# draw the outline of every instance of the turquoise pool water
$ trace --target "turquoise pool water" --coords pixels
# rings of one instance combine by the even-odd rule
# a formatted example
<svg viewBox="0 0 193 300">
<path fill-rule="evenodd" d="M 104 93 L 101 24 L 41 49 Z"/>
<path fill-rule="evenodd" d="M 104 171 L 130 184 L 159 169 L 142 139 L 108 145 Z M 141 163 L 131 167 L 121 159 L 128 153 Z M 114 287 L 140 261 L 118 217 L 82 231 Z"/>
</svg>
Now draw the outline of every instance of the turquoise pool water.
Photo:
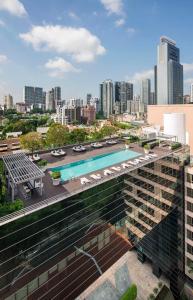
<svg viewBox="0 0 193 300">
<path fill-rule="evenodd" d="M 92 157 L 88 159 L 70 163 L 65 165 L 53 168 L 51 168 L 51 171 L 60 171 L 61 173 L 61 177 L 62 181 L 66 181 L 71 179 L 73 177 L 78 177 L 84 175 L 88 173 L 94 172 L 100 169 L 103 169 L 130 159 L 140 156 L 142 154 L 129 150 L 123 150 L 119 151 L 107 153 L 93 157 Z"/>
</svg>

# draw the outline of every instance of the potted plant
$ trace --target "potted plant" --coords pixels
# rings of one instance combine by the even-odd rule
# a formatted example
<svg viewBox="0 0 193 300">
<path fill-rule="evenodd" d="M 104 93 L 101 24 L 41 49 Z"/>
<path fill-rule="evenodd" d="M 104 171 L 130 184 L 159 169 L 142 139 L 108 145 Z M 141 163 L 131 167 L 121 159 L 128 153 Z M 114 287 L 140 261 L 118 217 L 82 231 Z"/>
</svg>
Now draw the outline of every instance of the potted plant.
<svg viewBox="0 0 193 300">
<path fill-rule="evenodd" d="M 43 160 L 45 159 L 41 160 L 37 163 L 37 164 L 43 172 L 45 172 L 47 167 L 46 167 L 48 162 L 46 161 L 48 160 Z"/>
<path fill-rule="evenodd" d="M 149 154 L 150 149 L 150 145 L 149 144 L 145 144 L 144 146 L 144 150 L 145 154 Z"/>
<path fill-rule="evenodd" d="M 60 184 L 60 180 L 61 174 L 59 171 L 53 171 L 51 174 L 52 179 L 53 183 L 54 186 L 58 186 Z"/>
</svg>

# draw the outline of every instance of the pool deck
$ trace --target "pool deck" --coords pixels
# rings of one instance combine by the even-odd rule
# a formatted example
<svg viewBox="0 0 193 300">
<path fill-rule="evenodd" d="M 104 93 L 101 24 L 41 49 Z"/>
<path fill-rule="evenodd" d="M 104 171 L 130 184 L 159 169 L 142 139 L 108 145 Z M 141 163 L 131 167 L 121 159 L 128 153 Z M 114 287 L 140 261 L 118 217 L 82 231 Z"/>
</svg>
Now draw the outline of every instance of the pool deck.
<svg viewBox="0 0 193 300">
<path fill-rule="evenodd" d="M 49 168 L 55 167 L 96 156 L 99 155 L 115 151 L 124 150 L 125 146 L 124 142 L 119 141 L 116 145 L 108 146 L 105 145 L 103 148 L 97 149 L 93 149 L 87 146 L 87 151 L 82 153 L 76 153 L 71 149 L 65 149 L 66 153 L 66 157 L 56 158 L 49 153 L 40 154 L 41 159 L 45 159 L 48 161 L 47 170 L 43 179 L 43 195 L 41 196 L 36 192 L 33 193 L 30 200 L 24 200 L 25 208 L 19 211 L 6 216 L 0 218 L 0 226 L 4 224 L 8 223 L 12 220 L 20 218 L 24 215 L 29 214 L 36 211 L 53 204 L 61 201 L 79 193 L 92 188 L 96 186 L 99 186 L 103 183 L 113 179 L 130 172 L 131 171 L 166 156 L 172 152 L 169 148 L 155 147 L 152 152 L 158 155 L 157 156 L 146 161 L 145 160 L 134 166 L 125 169 L 121 168 L 121 171 L 113 171 L 113 175 L 104 176 L 104 169 L 102 169 L 95 171 L 94 174 L 101 174 L 101 180 L 95 180 L 90 177 L 93 173 L 88 173 L 79 177 L 73 179 L 57 186 L 53 186 L 52 180 L 51 178 Z M 137 144 L 130 144 L 130 150 L 133 151 L 138 152 L 141 156 L 145 157 L 144 149 Z M 80 177 L 87 177 L 91 182 L 83 186 L 80 181 Z M 110 169 L 115 166 L 121 166 L 121 163 L 115 164 L 105 169 Z M 129 160 L 132 161 L 140 157 L 137 157 Z"/>
</svg>

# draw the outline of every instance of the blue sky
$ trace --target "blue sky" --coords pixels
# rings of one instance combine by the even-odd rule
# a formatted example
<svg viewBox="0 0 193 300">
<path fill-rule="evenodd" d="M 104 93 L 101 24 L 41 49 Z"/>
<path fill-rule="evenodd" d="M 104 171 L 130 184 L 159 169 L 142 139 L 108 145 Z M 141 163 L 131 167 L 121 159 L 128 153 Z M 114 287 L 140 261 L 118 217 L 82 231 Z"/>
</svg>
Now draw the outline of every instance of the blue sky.
<svg viewBox="0 0 193 300">
<path fill-rule="evenodd" d="M 192 0 L 84 0 L 0 0 L 0 101 L 3 95 L 9 93 L 13 94 L 15 102 L 22 100 L 22 89 L 24 85 L 40 86 L 47 90 L 55 86 L 61 85 L 63 99 L 71 97 L 85 97 L 87 92 L 91 92 L 94 96 L 98 96 L 100 82 L 108 78 L 115 80 L 132 80 L 135 85 L 136 94 L 142 77 L 152 77 L 152 70 L 156 60 L 157 46 L 161 35 L 166 35 L 177 41 L 177 45 L 181 51 L 181 61 L 184 65 L 185 92 L 188 92 L 190 82 L 193 82 L 193 41 L 191 31 L 193 27 L 193 20 L 192 16 L 193 6 Z"/>
</svg>

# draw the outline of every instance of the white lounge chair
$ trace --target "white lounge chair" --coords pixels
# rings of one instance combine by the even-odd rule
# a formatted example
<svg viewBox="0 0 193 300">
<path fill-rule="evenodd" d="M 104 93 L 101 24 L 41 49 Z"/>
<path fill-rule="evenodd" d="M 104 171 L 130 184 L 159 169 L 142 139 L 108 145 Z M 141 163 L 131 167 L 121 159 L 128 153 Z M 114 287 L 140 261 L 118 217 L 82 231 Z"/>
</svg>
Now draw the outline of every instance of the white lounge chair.
<svg viewBox="0 0 193 300">
<path fill-rule="evenodd" d="M 121 166 L 122 164 L 123 169 L 131 167 L 130 166 L 130 165 L 126 163 L 122 163 Z"/>
<path fill-rule="evenodd" d="M 35 162 L 36 162 L 42 159 L 40 158 L 39 154 L 34 154 L 32 158 Z"/>
<path fill-rule="evenodd" d="M 86 147 L 85 147 L 81 145 L 77 146 L 75 146 L 72 148 L 74 152 L 82 152 L 86 151 Z"/>
<path fill-rule="evenodd" d="M 158 157 L 158 155 L 154 153 L 150 153 L 152 154 L 149 154 L 149 156 L 154 157 Z"/>
<path fill-rule="evenodd" d="M 139 164 L 134 161 L 128 161 L 128 164 L 131 164 L 132 166 L 135 165 Z"/>
<path fill-rule="evenodd" d="M 99 174 L 91 174 L 90 177 L 96 180 L 99 180 L 103 177 Z"/>
<path fill-rule="evenodd" d="M 112 170 L 120 172 L 118 171 L 121 171 L 121 167 L 111 167 Z"/>
<path fill-rule="evenodd" d="M 91 143 L 91 147 L 96 148 L 102 148 L 103 146 L 103 144 L 99 143 L 95 142 L 97 143 Z"/>
<path fill-rule="evenodd" d="M 91 182 L 90 180 L 85 177 L 81 178 L 80 177 L 80 181 L 82 185 L 84 185 Z"/>
<path fill-rule="evenodd" d="M 66 152 L 61 149 L 60 149 L 56 152 L 58 152 L 60 156 L 62 156 L 66 155 Z"/>
<path fill-rule="evenodd" d="M 106 144 L 113 145 L 117 144 L 117 141 L 113 140 L 108 140 L 107 139 Z"/>
<path fill-rule="evenodd" d="M 51 150 L 51 155 L 55 157 L 59 157 L 60 155 L 58 151 L 57 150 L 53 150 L 52 152 Z"/>
<path fill-rule="evenodd" d="M 114 174 L 114 172 L 108 169 L 105 169 L 104 172 L 104 176 L 106 176 Z"/>
</svg>

